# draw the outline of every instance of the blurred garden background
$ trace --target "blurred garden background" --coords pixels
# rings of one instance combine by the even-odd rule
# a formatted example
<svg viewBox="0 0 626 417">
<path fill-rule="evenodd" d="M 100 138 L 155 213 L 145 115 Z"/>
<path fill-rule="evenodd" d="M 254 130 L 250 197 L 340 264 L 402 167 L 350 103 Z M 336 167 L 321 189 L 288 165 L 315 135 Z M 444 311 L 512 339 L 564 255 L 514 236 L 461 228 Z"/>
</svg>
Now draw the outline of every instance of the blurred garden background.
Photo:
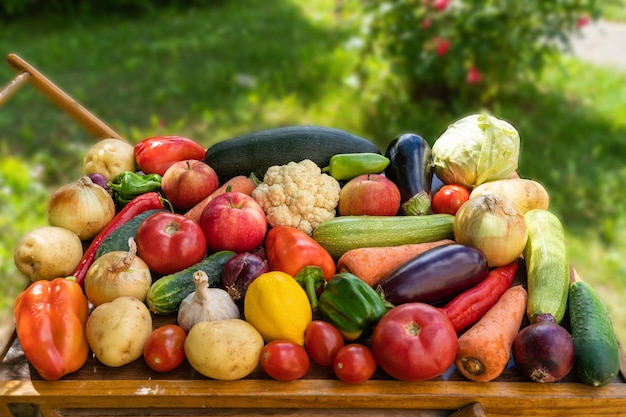
<svg viewBox="0 0 626 417">
<path fill-rule="evenodd" d="M 620 340 L 626 340 L 626 203 L 626 71 L 589 63 L 567 52 L 567 41 L 600 19 L 626 23 L 626 0 L 564 0 L 515 2 L 504 0 L 398 0 L 376 1 L 336 0 L 159 0 L 121 0 L 102 2 L 60 0 L 5 0 L 0 6 L 0 55 L 18 54 L 124 137 L 134 142 L 160 133 L 191 137 L 205 146 L 241 133 L 285 125 L 312 124 L 340 128 L 373 140 L 382 149 L 401 132 L 419 133 L 432 144 L 449 124 L 468 114 L 486 111 L 515 125 L 521 137 L 520 175 L 541 182 L 551 195 L 551 210 L 560 217 L 566 230 L 571 261 L 582 277 L 596 287 L 610 308 Z M 46 223 L 46 205 L 50 191 L 81 176 L 83 155 L 95 139 L 28 83 L 0 107 L 0 322 L 9 320 L 13 300 L 26 283 L 13 266 L 12 252 L 22 233 Z M 0 86 L 9 83 L 17 73 L 7 65 L 0 63 Z"/>
</svg>

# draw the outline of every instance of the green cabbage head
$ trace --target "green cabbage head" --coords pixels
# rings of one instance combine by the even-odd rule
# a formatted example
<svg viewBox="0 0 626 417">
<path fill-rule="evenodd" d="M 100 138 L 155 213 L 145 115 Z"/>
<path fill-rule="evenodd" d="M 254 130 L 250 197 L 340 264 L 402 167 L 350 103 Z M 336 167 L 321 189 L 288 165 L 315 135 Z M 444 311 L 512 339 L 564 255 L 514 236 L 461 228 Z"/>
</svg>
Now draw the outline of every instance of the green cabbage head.
<svg viewBox="0 0 626 417">
<path fill-rule="evenodd" d="M 471 189 L 485 182 L 508 178 L 518 167 L 520 143 L 520 138 L 517 130 L 507 122 L 487 114 L 474 114 L 465 117 L 450 125 L 446 130 L 434 143 L 432 149 L 433 164 L 436 175 L 444 184 L 459 184 Z"/>
</svg>

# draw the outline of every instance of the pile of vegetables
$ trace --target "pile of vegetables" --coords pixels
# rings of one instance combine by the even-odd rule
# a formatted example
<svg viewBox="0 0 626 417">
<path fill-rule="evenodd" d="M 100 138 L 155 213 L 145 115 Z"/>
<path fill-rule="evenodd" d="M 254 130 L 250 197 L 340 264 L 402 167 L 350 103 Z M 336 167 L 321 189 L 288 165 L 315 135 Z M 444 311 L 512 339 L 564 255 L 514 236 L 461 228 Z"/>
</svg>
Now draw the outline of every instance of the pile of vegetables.
<svg viewBox="0 0 626 417">
<path fill-rule="evenodd" d="M 101 140 L 84 157 L 84 176 L 52 193 L 48 206 L 49 225 L 27 232 L 15 247 L 14 265 L 33 282 L 19 295 L 14 309 L 17 336 L 26 357 L 42 378 L 53 381 L 82 368 L 90 350 L 104 366 L 118 367 L 142 358 L 154 372 L 170 372 L 187 360 L 191 367 L 208 378 L 227 380 L 243 379 L 259 367 L 272 378 L 283 381 L 305 377 L 312 363 L 332 369 L 339 380 L 352 384 L 367 381 L 379 369 L 398 380 L 421 381 L 436 378 L 454 366 L 467 380 L 486 382 L 499 377 L 512 357 L 520 374 L 541 384 L 560 381 L 573 371 L 581 382 L 600 387 L 613 381 L 619 371 L 619 348 L 608 311 L 591 286 L 571 276 L 562 224 L 549 210 L 549 195 L 539 182 L 517 176 L 520 136 L 512 124 L 487 114 L 475 114 L 453 122 L 431 146 L 417 133 L 405 133 L 393 139 L 383 153 L 367 140 L 336 129 L 312 126 L 293 126 L 256 132 L 223 141 L 205 149 L 191 139 L 175 136 L 147 138 L 134 145 L 119 139 Z M 184 160 L 186 169 L 204 169 L 216 181 L 182 189 L 175 184 L 175 165 Z M 226 206 L 257 213 L 253 220 L 233 220 L 221 210 Z M 391 215 L 371 215 L 365 210 L 373 203 L 391 208 Z M 170 323 L 156 327 L 153 320 L 156 315 L 170 318 Z M 349 216 L 339 213 L 340 201 L 351 210 Z M 378 194 L 365 194 L 374 183 Z"/>
</svg>

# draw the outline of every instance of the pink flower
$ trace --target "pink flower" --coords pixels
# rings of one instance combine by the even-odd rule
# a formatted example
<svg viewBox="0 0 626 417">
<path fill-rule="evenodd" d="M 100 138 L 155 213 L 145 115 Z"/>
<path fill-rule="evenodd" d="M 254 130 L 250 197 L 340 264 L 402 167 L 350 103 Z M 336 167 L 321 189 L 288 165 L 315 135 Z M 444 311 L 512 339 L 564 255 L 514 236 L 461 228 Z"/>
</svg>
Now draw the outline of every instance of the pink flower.
<svg viewBox="0 0 626 417">
<path fill-rule="evenodd" d="M 590 22 L 590 17 L 587 15 L 583 15 L 576 20 L 575 25 L 576 28 L 579 29 L 589 24 Z"/>
<path fill-rule="evenodd" d="M 467 75 L 466 76 L 466 82 L 469 84 L 477 84 L 481 82 L 482 80 L 482 75 L 478 69 L 476 67 L 472 66 L 468 71 Z"/>
<path fill-rule="evenodd" d="M 439 56 L 443 56 L 447 53 L 449 49 L 451 44 L 449 40 L 436 37 L 435 39 L 436 47 L 436 51 Z"/>
<path fill-rule="evenodd" d="M 430 19 L 427 18 L 423 20 L 422 24 L 422 28 L 425 30 L 429 29 L 431 27 L 431 23 L 432 23 Z"/>
<path fill-rule="evenodd" d="M 434 0 L 432 4 L 435 9 L 441 11 L 445 10 L 447 8 L 449 1 L 450 0 Z"/>
</svg>

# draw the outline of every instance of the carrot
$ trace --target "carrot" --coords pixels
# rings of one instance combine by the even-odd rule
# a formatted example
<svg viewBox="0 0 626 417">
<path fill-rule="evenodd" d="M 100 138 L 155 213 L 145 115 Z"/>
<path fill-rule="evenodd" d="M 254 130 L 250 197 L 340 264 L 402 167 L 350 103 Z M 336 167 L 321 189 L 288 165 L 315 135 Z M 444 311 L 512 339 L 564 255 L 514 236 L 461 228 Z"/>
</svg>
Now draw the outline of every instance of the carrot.
<svg viewBox="0 0 626 417">
<path fill-rule="evenodd" d="M 449 239 L 438 240 L 438 241 L 422 243 L 393 246 L 374 247 L 358 248 L 347 251 L 337 260 L 337 272 L 349 272 L 355 275 L 367 283 L 374 288 L 390 273 L 395 269 L 409 260 L 432 248 L 446 244 L 454 243 L 454 241 Z"/>
<path fill-rule="evenodd" d="M 495 305 L 475 324 L 458 338 L 458 349 L 455 364 L 458 370 L 468 379 L 472 381 L 487 382 L 496 378 L 501 374 L 509 360 L 511 348 L 514 340 L 519 331 L 526 310 L 527 292 L 523 287 L 518 285 L 510 288 L 503 294 Z"/>
<path fill-rule="evenodd" d="M 184 216 L 192 219 L 198 222 L 206 205 L 217 196 L 225 193 L 230 185 L 230 191 L 237 192 L 241 192 L 249 196 L 256 187 L 255 182 L 249 177 L 241 175 L 232 178 L 226 182 L 211 194 L 198 203 L 184 214 Z"/>
</svg>

